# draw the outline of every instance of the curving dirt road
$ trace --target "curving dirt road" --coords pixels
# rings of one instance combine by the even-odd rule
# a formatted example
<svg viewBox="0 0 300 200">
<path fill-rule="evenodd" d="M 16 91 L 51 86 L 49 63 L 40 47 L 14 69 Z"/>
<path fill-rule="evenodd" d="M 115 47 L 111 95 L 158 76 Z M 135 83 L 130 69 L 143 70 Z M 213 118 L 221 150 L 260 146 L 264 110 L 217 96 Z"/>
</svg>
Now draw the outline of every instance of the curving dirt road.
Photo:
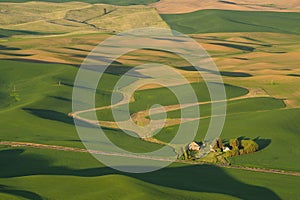
<svg viewBox="0 0 300 200">
<path fill-rule="evenodd" d="M 217 116 L 206 116 L 195 118 L 182 118 L 178 119 L 158 120 L 151 120 L 152 129 L 145 130 L 136 125 L 139 124 L 148 125 L 151 121 L 147 118 L 149 115 L 149 110 L 140 111 L 131 115 L 131 118 L 126 121 L 112 122 L 114 121 L 93 120 L 82 117 L 79 115 L 88 112 L 110 109 L 136 100 L 131 97 L 131 95 L 127 94 L 127 88 L 123 88 L 125 89 L 118 91 L 123 94 L 123 99 L 119 102 L 117 104 L 105 106 L 97 108 L 93 108 L 86 110 L 79 111 L 71 113 L 69 113 L 69 116 L 89 124 L 94 125 L 101 126 L 109 128 L 125 129 L 136 133 L 138 137 L 146 139 L 149 135 L 147 131 L 153 132 L 160 129 L 163 125 L 165 127 L 177 125 L 178 124 L 196 120 L 209 118 L 210 117 L 219 117 Z M 231 101 L 249 98 L 260 97 L 269 97 L 269 95 L 259 89 L 247 88 L 249 90 L 248 94 L 242 96 L 236 97 L 226 100 L 211 102 L 213 101 L 191 103 L 189 104 L 180 104 L 164 106 L 162 110 L 161 107 L 151 109 L 151 114 L 158 114 L 163 112 L 167 112 L 171 111 L 199 105 L 229 101 Z M 153 140 L 156 144 L 159 141 Z M 127 87 L 130 88 L 130 85 Z M 149 140 L 150 143 L 152 140 Z"/>
</svg>

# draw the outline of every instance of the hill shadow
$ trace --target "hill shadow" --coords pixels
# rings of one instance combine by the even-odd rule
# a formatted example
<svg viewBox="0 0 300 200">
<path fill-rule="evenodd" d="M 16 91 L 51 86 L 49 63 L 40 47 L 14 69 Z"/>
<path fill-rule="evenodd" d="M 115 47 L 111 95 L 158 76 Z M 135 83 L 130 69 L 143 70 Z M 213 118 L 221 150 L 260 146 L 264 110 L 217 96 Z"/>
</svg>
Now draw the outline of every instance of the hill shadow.
<svg viewBox="0 0 300 200">
<path fill-rule="evenodd" d="M 1 183 L 0 188 L 0 193 L 2 193 L 12 195 L 23 198 L 34 200 L 43 200 L 43 198 L 39 195 L 35 193 L 29 191 L 16 189 L 8 186 L 6 185 L 2 185 Z"/>
<path fill-rule="evenodd" d="M 0 157 L 4 164 L 0 165 L 0 177 L 3 178 L 33 175 L 66 175 L 86 177 L 92 177 L 109 175 L 114 174 L 122 175 L 130 177 L 149 183 L 170 188 L 195 192 L 217 193 L 224 194 L 247 200 L 266 199 L 281 199 L 274 192 L 269 189 L 259 186 L 252 185 L 244 183 L 227 174 L 224 170 L 218 167 L 209 165 L 184 165 L 169 167 L 153 172 L 141 174 L 132 174 L 120 172 L 107 167 L 80 169 L 74 169 L 63 166 L 52 166 L 52 161 L 40 155 L 32 154 L 25 154 L 23 149 L 8 149 L 0 151 Z"/>
<path fill-rule="evenodd" d="M 74 119 L 66 114 L 64 113 L 51 110 L 41 109 L 27 108 L 23 108 L 23 110 L 31 114 L 43 119 L 55 121 L 64 123 L 75 126 Z M 98 126 L 96 125 L 90 124 L 84 121 L 80 120 L 76 120 L 76 125 L 78 126 L 90 128 L 98 128 Z M 109 130 L 111 129 L 106 129 Z"/>
<path fill-rule="evenodd" d="M 223 0 L 219 0 L 219 2 L 227 4 L 236 5 L 237 5 L 237 3 Z"/>
<path fill-rule="evenodd" d="M 210 42 L 212 43 L 208 43 L 211 44 L 221 46 L 227 47 L 239 50 L 252 52 L 256 49 L 253 47 L 242 45 L 240 45 L 228 43 L 224 43 Z"/>
<path fill-rule="evenodd" d="M 69 124 L 74 125 L 73 118 L 69 117 L 67 114 L 51 110 L 43 109 L 25 108 L 23 108 L 23 110 L 38 117 L 45 119 L 50 120 L 61 122 Z"/>
<path fill-rule="evenodd" d="M 19 30 L 15 30 L 7 29 L 0 28 L 0 38 L 13 36 L 14 35 L 46 35 L 51 33 L 34 32 L 34 31 Z"/>
<path fill-rule="evenodd" d="M 28 54 L 14 53 L 1 52 L 1 54 L 6 55 L 20 57 L 26 57 L 34 55 L 32 54 Z"/>
<path fill-rule="evenodd" d="M 90 50 L 83 49 L 81 48 L 69 47 L 65 47 L 63 48 L 77 51 L 89 52 L 88 53 L 92 51 Z"/>
<path fill-rule="evenodd" d="M 117 61 L 113 61 L 105 70 L 104 73 L 121 76 L 126 74 L 126 76 L 136 77 L 141 78 L 150 78 L 138 72 L 137 68 L 129 66 L 124 65 L 121 63 Z M 95 67 L 97 68 L 93 67 L 90 70 L 103 72 L 103 68 L 100 66 Z M 104 60 L 106 59 L 99 56 L 94 56 L 95 61 L 96 60 L 99 59 Z M 93 56 L 89 56 L 89 58 L 93 58 Z"/>
<path fill-rule="evenodd" d="M 10 47 L 2 45 L 0 45 L 0 50 L 22 50 L 20 48 L 14 47 Z"/>
<path fill-rule="evenodd" d="M 252 75 L 248 73 L 242 72 L 232 72 L 226 71 L 222 71 L 220 72 L 222 76 L 231 77 L 252 77 Z"/>
<path fill-rule="evenodd" d="M 296 77 L 300 77 L 300 74 L 289 74 L 286 76 Z"/>
<path fill-rule="evenodd" d="M 272 191 L 266 188 L 258 186 L 250 185 L 242 182 L 227 174 L 225 171 L 218 167 L 209 165 L 192 165 L 188 166 L 172 168 L 165 168 L 161 170 L 150 173 L 133 175 L 133 177 L 156 185 L 160 185 L 165 187 L 169 187 L 177 189 L 190 191 L 197 192 L 216 193 L 230 195 L 242 199 L 246 200 L 255 199 L 280 199 L 280 197 Z"/>
<path fill-rule="evenodd" d="M 222 71 L 218 72 L 213 70 L 205 69 L 200 67 L 199 69 L 201 73 L 201 71 L 206 72 L 213 74 L 218 75 L 219 72 L 222 76 L 231 77 L 252 77 L 252 75 L 248 73 L 242 72 L 238 72 Z M 197 70 L 192 66 L 185 66 L 183 67 L 177 67 L 175 68 L 187 71 L 199 71 Z"/>
<path fill-rule="evenodd" d="M 49 96 L 50 98 L 54 98 L 54 99 L 63 101 L 70 102 L 73 100 L 68 98 L 57 96 Z"/>
<path fill-rule="evenodd" d="M 54 62 L 48 61 L 36 60 L 28 58 L 23 58 L 19 57 L 21 58 L 0 58 L 0 60 L 4 60 L 17 61 L 22 62 L 33 63 L 48 64 L 58 64 L 67 66 L 76 67 L 77 67 L 77 68 L 81 66 L 73 64 L 69 64 L 58 62 Z"/>
<path fill-rule="evenodd" d="M 233 59 L 242 60 L 246 61 L 250 59 L 247 58 L 237 57 L 233 57 Z"/>
</svg>

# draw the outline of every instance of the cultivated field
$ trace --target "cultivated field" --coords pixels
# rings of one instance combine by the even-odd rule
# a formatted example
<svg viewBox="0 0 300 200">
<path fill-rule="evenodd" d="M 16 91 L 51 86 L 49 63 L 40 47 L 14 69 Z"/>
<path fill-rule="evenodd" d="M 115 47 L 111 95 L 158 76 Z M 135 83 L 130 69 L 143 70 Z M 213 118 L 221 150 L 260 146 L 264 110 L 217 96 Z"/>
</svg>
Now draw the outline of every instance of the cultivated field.
<svg viewBox="0 0 300 200">
<path fill-rule="evenodd" d="M 227 0 L 229 1 L 221 0 L 200 0 L 202 1 L 196 0 L 161 0 L 151 5 L 156 7 L 159 13 L 166 14 L 170 14 L 187 13 L 196 11 L 201 10 L 218 9 L 223 10 L 234 10 L 255 11 L 265 11 L 288 12 L 298 12 L 300 9 L 300 2 L 297 0 L 282 1 L 280 0 Z"/>
<path fill-rule="evenodd" d="M 0 3 L 0 151 L 0 199 L 75 199 L 118 199 L 299 199 L 300 169 L 299 150 L 300 84 L 300 30 L 297 25 L 300 17 L 299 13 L 273 12 L 250 12 L 258 7 L 254 6 L 245 11 L 205 10 L 186 14 L 164 14 L 160 16 L 153 7 L 141 6 L 120 6 L 77 2 L 61 3 L 30 2 L 23 4 Z M 116 171 L 100 163 L 86 151 L 75 129 L 73 120 L 70 116 L 83 118 L 89 123 L 91 110 L 72 113 L 72 93 L 74 80 L 80 64 L 93 48 L 102 41 L 120 31 L 153 25 L 159 27 L 169 27 L 188 34 L 207 50 L 218 67 L 225 83 L 227 98 L 227 117 L 221 137 L 225 141 L 235 137 L 255 139 L 260 148 L 258 152 L 228 158 L 232 166 L 213 165 L 200 163 L 179 161 L 159 171 L 143 174 L 132 174 Z M 95 97 L 98 120 L 105 129 L 106 136 L 120 148 L 137 153 L 158 150 L 173 138 L 181 123 L 189 124 L 191 119 L 200 121 L 200 125 L 195 141 L 202 141 L 212 118 L 211 113 L 211 102 L 206 85 L 189 63 L 178 56 L 168 52 L 145 49 L 131 52 L 118 58 L 109 68 L 102 78 Z M 159 133 L 149 139 L 143 139 L 130 136 L 118 128 L 111 112 L 111 95 L 116 83 L 124 73 L 138 65 L 151 62 L 167 64 L 183 75 L 193 86 L 199 102 L 182 108 L 189 112 L 186 120 L 182 119 L 177 98 L 169 89 L 151 84 L 139 88 L 131 98 L 130 107 L 131 118 L 140 126 L 146 126 L 153 119 L 157 120 L 162 117 L 160 111 L 150 115 L 149 110 L 153 104 L 162 104 L 167 112 L 167 124 Z M 284 5 L 278 1 L 273 1 L 272 9 L 279 8 Z M 123 121 L 129 120 L 129 116 L 122 114 L 122 105 L 118 106 Z M 194 110 L 200 108 L 201 118 L 194 119 Z M 292 2 L 285 4 L 285 11 L 292 11 Z M 180 83 L 171 82 L 170 87 L 183 87 Z M 104 152 L 106 156 L 119 157 L 113 152 Z M 114 1 L 115 4 L 124 5 L 127 1 Z M 144 5 L 152 1 L 139 1 Z M 268 1 L 259 4 L 272 4 Z M 162 5 L 165 1 L 161 1 L 157 5 Z M 104 14 L 104 7 L 109 13 Z M 139 81 L 134 76 L 132 80 Z M 212 8 L 218 9 L 217 4 Z"/>
<path fill-rule="evenodd" d="M 77 33 L 75 34 L 97 32 L 115 33 L 136 28 L 146 27 L 150 26 L 167 28 L 168 26 L 160 17 L 154 8 L 139 5 L 127 6 L 117 6 L 105 4 L 92 4 L 76 2 L 60 3 L 61 4 L 44 2 L 28 2 L 23 4 L 15 3 L 0 3 L 1 10 L 0 15 L 0 28 L 4 33 L 10 30 L 18 30 L 25 32 L 26 36 L 30 32 L 34 35 Z"/>
<path fill-rule="evenodd" d="M 298 34 L 300 33 L 300 29 L 297 25 L 300 18 L 300 13 L 289 13 L 267 12 L 259 12 L 239 11 L 217 10 L 204 10 L 202 11 L 197 11 L 192 13 L 180 14 L 170 14 L 162 15 L 163 19 L 171 26 L 171 28 L 187 34 L 199 33 L 238 32 L 270 32 L 281 33 Z"/>
<path fill-rule="evenodd" d="M 98 3 L 116 5 L 126 6 L 135 5 L 144 5 L 152 3 L 157 2 L 157 0 L 79 0 L 81 1 L 76 1 L 77 2 L 81 2 L 97 4 Z M 9 0 L 11 1 L 4 0 L 0 0 L 0 2 L 11 2 L 18 3 L 29 2 L 33 2 L 30 0 Z M 75 1 L 70 0 L 44 0 L 40 2 L 54 2 L 58 3 L 67 2 L 73 2 Z"/>
</svg>

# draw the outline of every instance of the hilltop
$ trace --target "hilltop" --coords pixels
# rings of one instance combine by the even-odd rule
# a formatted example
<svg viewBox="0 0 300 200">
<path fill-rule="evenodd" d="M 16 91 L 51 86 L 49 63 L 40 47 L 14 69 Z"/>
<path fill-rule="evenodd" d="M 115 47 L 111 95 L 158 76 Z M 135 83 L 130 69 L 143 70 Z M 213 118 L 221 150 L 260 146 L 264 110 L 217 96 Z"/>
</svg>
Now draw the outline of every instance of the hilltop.
<svg viewBox="0 0 300 200">
<path fill-rule="evenodd" d="M 140 5 L 124 6 L 119 6 L 104 4 L 93 4 L 78 2 L 58 3 L 40 2 L 29 2 L 25 3 L 0 3 L 0 29 L 9 30 L 19 30 L 26 31 L 37 34 L 53 34 L 72 33 L 101 32 L 107 32 L 111 33 L 120 32 L 134 28 L 149 27 L 161 27 L 168 28 L 168 26 L 160 17 L 155 8 Z"/>
</svg>

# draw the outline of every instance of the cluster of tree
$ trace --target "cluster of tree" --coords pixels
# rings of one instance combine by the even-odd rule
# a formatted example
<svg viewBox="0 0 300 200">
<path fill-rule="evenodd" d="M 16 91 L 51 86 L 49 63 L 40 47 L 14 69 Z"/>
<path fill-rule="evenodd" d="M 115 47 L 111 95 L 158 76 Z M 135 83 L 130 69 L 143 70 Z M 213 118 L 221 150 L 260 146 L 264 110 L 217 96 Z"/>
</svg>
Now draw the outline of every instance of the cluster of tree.
<svg viewBox="0 0 300 200">
<path fill-rule="evenodd" d="M 225 152 L 225 157 L 231 157 L 239 155 L 247 154 L 251 153 L 256 152 L 259 148 L 258 144 L 254 141 L 249 139 L 244 139 L 240 140 L 236 138 L 234 139 L 229 140 L 229 144 L 228 145 L 224 145 L 222 139 L 220 138 L 218 138 L 215 142 L 213 146 L 211 147 L 212 151 L 214 151 L 218 153 Z"/>
<path fill-rule="evenodd" d="M 212 149 L 213 149 L 217 152 L 222 152 L 224 148 L 224 146 L 221 138 L 217 138 L 216 142 L 215 143 L 212 147 Z"/>
<path fill-rule="evenodd" d="M 237 139 L 232 139 L 229 141 L 230 149 L 232 150 L 225 152 L 225 156 L 228 157 L 229 157 L 246 154 L 252 153 L 258 151 L 259 147 L 259 145 L 254 141 L 250 139 L 245 140 L 247 139 L 241 140 L 240 141 Z"/>
<path fill-rule="evenodd" d="M 237 139 L 237 138 L 228 140 L 230 141 L 224 145 L 224 144 L 221 138 L 217 138 L 219 139 L 216 139 L 212 146 L 210 146 L 211 150 L 211 155 L 216 155 L 215 156 L 215 162 L 217 162 L 220 158 L 224 159 L 224 158 L 236 156 L 245 154 L 249 154 L 255 152 L 259 150 L 259 146 L 254 140 L 248 139 Z M 198 159 L 199 157 L 200 152 L 199 150 L 195 150 L 189 149 L 189 148 L 188 144 L 187 146 L 181 148 L 178 159 L 183 160 L 191 160 Z M 210 156 L 210 159 L 214 157 Z"/>
</svg>

